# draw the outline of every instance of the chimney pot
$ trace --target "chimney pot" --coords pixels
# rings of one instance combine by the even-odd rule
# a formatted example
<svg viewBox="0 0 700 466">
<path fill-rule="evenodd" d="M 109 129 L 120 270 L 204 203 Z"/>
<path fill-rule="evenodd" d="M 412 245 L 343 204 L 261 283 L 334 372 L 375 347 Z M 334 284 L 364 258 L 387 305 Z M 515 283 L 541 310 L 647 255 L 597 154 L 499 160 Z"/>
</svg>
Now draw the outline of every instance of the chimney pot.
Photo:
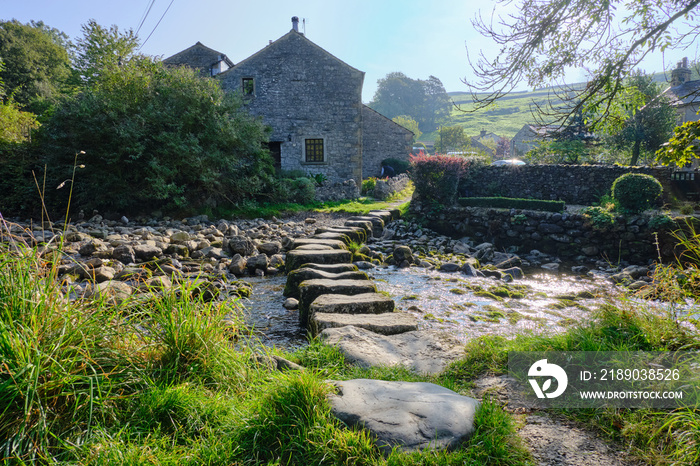
<svg viewBox="0 0 700 466">
<path fill-rule="evenodd" d="M 299 32 L 299 26 L 298 28 L 299 23 L 299 19 L 297 16 L 293 16 L 295 17 L 292 17 L 292 21 L 293 29 L 295 32 Z"/>
</svg>

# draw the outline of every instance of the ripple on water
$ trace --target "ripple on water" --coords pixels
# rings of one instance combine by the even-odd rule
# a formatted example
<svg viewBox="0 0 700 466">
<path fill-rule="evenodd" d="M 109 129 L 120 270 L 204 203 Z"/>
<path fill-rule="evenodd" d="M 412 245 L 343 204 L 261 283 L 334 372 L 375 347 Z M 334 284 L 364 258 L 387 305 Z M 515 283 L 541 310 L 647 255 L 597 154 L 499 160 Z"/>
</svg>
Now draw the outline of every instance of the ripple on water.
<svg viewBox="0 0 700 466">
<path fill-rule="evenodd" d="M 369 271 L 379 291 L 392 297 L 396 302 L 397 310 L 410 313 L 418 317 L 422 328 L 442 329 L 463 341 L 485 335 L 501 335 L 507 337 L 525 333 L 549 334 L 563 332 L 574 323 L 589 320 L 592 311 L 614 292 L 613 286 L 605 282 L 562 275 L 534 274 L 510 284 L 487 278 L 475 278 L 418 268 L 398 269 L 394 267 L 380 267 Z M 246 310 L 246 320 L 265 345 L 291 350 L 307 345 L 306 331 L 299 328 L 298 311 L 287 311 L 282 305 L 284 301 L 283 292 L 286 276 L 271 277 L 251 277 L 246 279 L 253 287 L 251 298 L 241 300 Z M 506 292 L 493 288 L 505 286 L 507 290 L 523 293 L 524 297 L 508 297 Z"/>
</svg>

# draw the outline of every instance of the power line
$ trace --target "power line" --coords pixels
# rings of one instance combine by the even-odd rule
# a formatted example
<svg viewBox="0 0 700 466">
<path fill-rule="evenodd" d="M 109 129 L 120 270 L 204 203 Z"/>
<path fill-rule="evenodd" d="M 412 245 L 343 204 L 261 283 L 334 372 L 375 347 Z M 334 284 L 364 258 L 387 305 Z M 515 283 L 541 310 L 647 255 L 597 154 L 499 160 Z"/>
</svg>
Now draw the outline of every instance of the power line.
<svg viewBox="0 0 700 466">
<path fill-rule="evenodd" d="M 151 0 L 149 5 L 147 5 L 147 8 L 144 13 L 140 21 L 139 25 L 137 29 L 136 34 L 138 37 L 138 34 L 150 12 L 155 2 L 155 0 Z"/>
<path fill-rule="evenodd" d="M 169 10 L 172 5 L 174 1 L 175 0 L 171 0 L 170 3 L 161 17 L 151 32 L 141 45 L 138 50 L 139 50 L 143 47 L 153 34 Z"/>
</svg>

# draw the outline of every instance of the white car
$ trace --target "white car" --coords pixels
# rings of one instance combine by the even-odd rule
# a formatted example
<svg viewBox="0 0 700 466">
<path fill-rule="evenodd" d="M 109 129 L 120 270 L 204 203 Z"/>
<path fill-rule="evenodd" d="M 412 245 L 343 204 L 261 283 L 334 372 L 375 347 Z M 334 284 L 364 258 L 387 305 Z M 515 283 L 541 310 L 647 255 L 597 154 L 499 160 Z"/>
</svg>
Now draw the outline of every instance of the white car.
<svg viewBox="0 0 700 466">
<path fill-rule="evenodd" d="M 513 158 L 515 159 L 507 159 L 497 160 L 492 163 L 493 166 L 518 166 L 525 165 L 527 164 L 523 161 L 518 159 Z"/>
</svg>

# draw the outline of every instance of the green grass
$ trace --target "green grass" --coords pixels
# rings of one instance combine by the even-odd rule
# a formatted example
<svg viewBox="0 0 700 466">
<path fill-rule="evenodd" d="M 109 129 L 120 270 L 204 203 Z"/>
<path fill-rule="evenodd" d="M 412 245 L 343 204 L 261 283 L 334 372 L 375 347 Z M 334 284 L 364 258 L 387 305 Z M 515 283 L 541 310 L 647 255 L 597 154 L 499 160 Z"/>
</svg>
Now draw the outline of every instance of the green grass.
<svg viewBox="0 0 700 466">
<path fill-rule="evenodd" d="M 40 254 L 36 250 L 15 242 L 15 249 L 0 244 L 0 457 L 5 464 L 189 465 L 320 464 L 417 464 L 430 465 L 479 464 L 530 465 L 533 461 L 518 439 L 516 420 L 495 401 L 485 399 L 477 413 L 475 435 L 455 451 L 381 454 L 365 431 L 349 429 L 333 417 L 326 397 L 332 388 L 326 381 L 361 378 L 432 382 L 468 396 L 476 378 L 484 374 L 506 374 L 508 351 L 615 351 L 700 349 L 697 335 L 672 319 L 644 312 L 638 302 L 603 305 L 589 322 L 573 325 L 567 333 L 548 337 L 519 336 L 510 340 L 490 335 L 468 342 L 464 358 L 437 376 L 423 376 L 400 367 L 361 368 L 348 363 L 338 349 L 313 341 L 298 353 L 281 355 L 306 367 L 303 372 L 278 372 L 267 361 L 269 351 L 249 336 L 236 305 L 201 301 L 185 286 L 145 300 L 127 301 L 116 307 L 105 300 L 66 301 L 55 278 L 59 254 Z M 681 408 L 671 411 L 593 409 L 559 413 L 629 446 L 632 453 L 649 464 L 693 464 L 700 461 L 700 414 L 696 408 Z"/>
</svg>

